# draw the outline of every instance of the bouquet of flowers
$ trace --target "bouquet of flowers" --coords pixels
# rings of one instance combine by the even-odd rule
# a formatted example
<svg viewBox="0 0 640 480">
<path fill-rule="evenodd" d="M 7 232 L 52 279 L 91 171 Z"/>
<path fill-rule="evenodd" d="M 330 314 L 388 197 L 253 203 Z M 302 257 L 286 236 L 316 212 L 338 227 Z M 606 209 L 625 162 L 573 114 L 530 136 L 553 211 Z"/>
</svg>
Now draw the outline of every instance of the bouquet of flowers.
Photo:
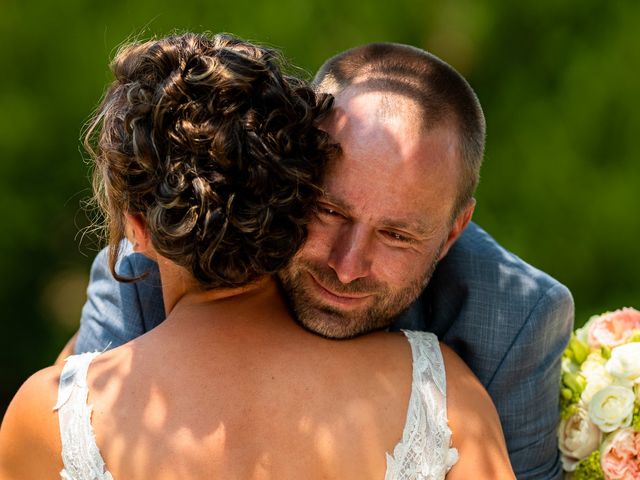
<svg viewBox="0 0 640 480">
<path fill-rule="evenodd" d="M 587 480 L 640 479 L 640 312 L 631 308 L 625 308 L 591 317 L 585 325 L 573 333 L 562 360 L 562 381 L 560 395 L 561 421 L 558 432 L 559 446 L 565 477 L 574 480 Z"/>
</svg>

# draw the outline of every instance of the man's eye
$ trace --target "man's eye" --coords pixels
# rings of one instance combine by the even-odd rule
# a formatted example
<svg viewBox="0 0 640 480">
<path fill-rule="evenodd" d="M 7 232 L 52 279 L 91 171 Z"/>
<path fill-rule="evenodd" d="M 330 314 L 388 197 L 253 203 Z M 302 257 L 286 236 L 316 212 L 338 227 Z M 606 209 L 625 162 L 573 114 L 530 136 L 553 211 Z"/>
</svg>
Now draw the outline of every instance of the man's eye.
<svg viewBox="0 0 640 480">
<path fill-rule="evenodd" d="M 401 243 L 406 244 L 411 243 L 414 241 L 412 239 L 408 237 L 397 232 L 391 231 L 384 231 L 383 234 L 389 239 L 396 243 Z"/>
<path fill-rule="evenodd" d="M 343 217 L 340 213 L 333 209 L 329 207 L 325 206 L 318 206 L 317 209 L 318 212 L 323 215 L 328 216 Z"/>
</svg>

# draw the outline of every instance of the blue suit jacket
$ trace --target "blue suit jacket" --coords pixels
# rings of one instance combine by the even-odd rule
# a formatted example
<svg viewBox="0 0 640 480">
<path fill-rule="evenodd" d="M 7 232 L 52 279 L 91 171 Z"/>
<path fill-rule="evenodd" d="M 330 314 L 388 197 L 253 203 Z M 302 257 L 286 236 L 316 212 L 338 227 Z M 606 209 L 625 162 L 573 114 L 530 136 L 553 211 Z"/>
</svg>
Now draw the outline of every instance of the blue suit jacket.
<svg viewBox="0 0 640 480">
<path fill-rule="evenodd" d="M 438 266 L 428 286 L 415 303 L 395 321 L 393 329 L 403 328 L 432 331 L 459 354 L 475 373 L 493 398 L 501 419 L 512 464 L 518 479 L 562 479 L 555 432 L 559 421 L 558 398 L 561 353 L 567 344 L 573 324 L 573 301 L 568 289 L 544 273 L 532 267 L 498 245 L 487 233 L 472 222 Z M 76 352 L 100 350 L 121 345 L 155 327 L 165 318 L 158 272 L 155 264 L 139 254 L 124 255 L 117 269 L 122 275 L 133 276 L 149 271 L 145 280 L 129 284 L 117 282 L 109 272 L 106 254 L 104 249 L 96 258 L 92 267 L 87 301 L 83 309 Z"/>
</svg>

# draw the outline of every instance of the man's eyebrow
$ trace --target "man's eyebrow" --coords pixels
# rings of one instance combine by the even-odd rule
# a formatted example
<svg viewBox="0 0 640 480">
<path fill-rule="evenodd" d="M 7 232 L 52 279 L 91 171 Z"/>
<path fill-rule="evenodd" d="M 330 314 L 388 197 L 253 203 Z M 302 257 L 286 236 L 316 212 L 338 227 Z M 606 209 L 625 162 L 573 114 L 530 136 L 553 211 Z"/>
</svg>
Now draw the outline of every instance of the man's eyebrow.
<svg viewBox="0 0 640 480">
<path fill-rule="evenodd" d="M 324 192 L 320 197 L 321 200 L 324 200 L 329 202 L 333 204 L 337 207 L 343 210 L 348 213 L 352 210 L 350 206 L 345 202 L 333 196 L 327 192 Z"/>
</svg>

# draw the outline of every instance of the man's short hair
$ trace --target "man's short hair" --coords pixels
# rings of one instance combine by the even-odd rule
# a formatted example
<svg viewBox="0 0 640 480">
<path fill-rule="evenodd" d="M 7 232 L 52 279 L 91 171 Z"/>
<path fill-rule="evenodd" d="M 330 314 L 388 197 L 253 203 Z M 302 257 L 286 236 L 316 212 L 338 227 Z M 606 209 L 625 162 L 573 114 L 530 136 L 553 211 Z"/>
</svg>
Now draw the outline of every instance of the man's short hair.
<svg viewBox="0 0 640 480">
<path fill-rule="evenodd" d="M 313 82 L 317 89 L 335 96 L 352 86 L 369 91 L 385 92 L 407 96 L 416 102 L 422 111 L 418 112 L 424 129 L 429 130 L 452 121 L 458 131 L 460 157 L 462 164 L 462 172 L 453 214 L 453 219 L 466 206 L 472 197 L 478 184 L 480 167 L 483 159 L 485 140 L 485 120 L 479 101 L 467 81 L 452 67 L 434 55 L 421 49 L 407 45 L 391 43 L 372 43 L 345 51 L 327 60 L 320 68 Z"/>
</svg>

